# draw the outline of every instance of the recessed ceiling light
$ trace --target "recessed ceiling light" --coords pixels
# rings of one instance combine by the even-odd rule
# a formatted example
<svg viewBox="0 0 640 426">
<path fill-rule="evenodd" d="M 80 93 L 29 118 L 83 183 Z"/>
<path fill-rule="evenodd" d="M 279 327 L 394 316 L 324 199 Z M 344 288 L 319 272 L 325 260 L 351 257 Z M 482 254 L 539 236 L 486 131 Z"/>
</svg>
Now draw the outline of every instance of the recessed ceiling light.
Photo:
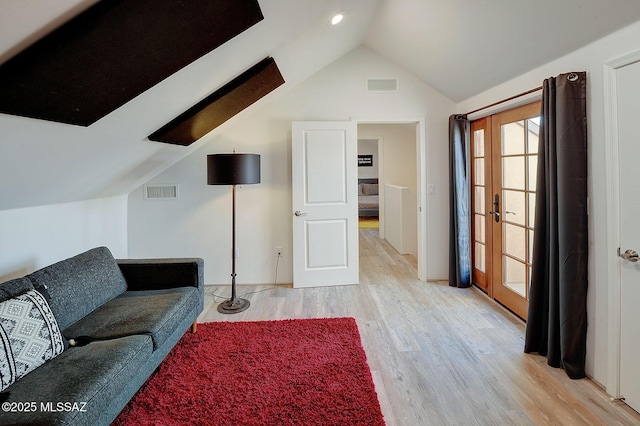
<svg viewBox="0 0 640 426">
<path fill-rule="evenodd" d="M 344 17 L 344 13 L 342 12 L 338 12 L 332 17 L 331 22 L 332 25 L 336 25 L 342 21 Z"/>
</svg>

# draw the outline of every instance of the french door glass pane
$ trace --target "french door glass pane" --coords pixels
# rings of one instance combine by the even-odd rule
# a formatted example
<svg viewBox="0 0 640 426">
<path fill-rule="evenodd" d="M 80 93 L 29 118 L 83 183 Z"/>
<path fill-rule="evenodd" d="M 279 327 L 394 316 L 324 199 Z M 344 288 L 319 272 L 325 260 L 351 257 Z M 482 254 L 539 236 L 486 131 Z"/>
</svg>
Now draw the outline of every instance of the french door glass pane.
<svg viewBox="0 0 640 426">
<path fill-rule="evenodd" d="M 484 243 L 486 242 L 485 227 L 485 216 L 481 215 L 475 215 L 475 240 L 479 242 Z"/>
<path fill-rule="evenodd" d="M 484 157 L 484 130 L 476 130 L 474 133 L 473 137 L 474 143 L 474 156 L 477 157 Z"/>
<path fill-rule="evenodd" d="M 485 213 L 485 187 L 477 186 L 475 188 L 475 203 L 474 210 L 476 213 L 483 214 Z"/>
<path fill-rule="evenodd" d="M 540 119 L 537 117 L 527 120 L 528 135 L 527 140 L 527 153 L 537 153 L 538 149 L 539 137 L 539 125 Z"/>
<path fill-rule="evenodd" d="M 527 281 L 526 276 L 526 268 L 525 264 L 517 261 L 506 256 L 503 256 L 503 272 L 504 280 L 503 285 L 524 297 L 526 297 L 526 290 L 525 286 Z"/>
<path fill-rule="evenodd" d="M 505 221 L 519 224 L 524 226 L 526 218 L 525 211 L 525 193 L 520 191 L 503 190 L 503 212 L 502 219 Z"/>
<path fill-rule="evenodd" d="M 534 191 L 536 190 L 537 164 L 537 156 L 527 156 L 527 190 Z"/>
<path fill-rule="evenodd" d="M 475 268 L 482 272 L 485 272 L 485 245 L 478 242 L 475 242 Z"/>
<path fill-rule="evenodd" d="M 536 194 L 534 193 L 529 193 L 527 194 L 528 198 L 528 221 L 527 225 L 533 228 L 535 223 L 535 208 Z"/>
<path fill-rule="evenodd" d="M 485 162 L 484 158 L 476 158 L 474 161 L 474 183 L 477 185 L 485 185 Z"/>
<path fill-rule="evenodd" d="M 525 229 L 521 227 L 513 225 L 507 223 L 503 223 L 503 253 L 508 254 L 519 259 L 524 262 L 526 258 L 526 252 Z"/>
<path fill-rule="evenodd" d="M 534 231 L 532 230 L 528 230 L 528 251 L 527 262 L 532 265 L 533 253 L 533 247 Z"/>
<path fill-rule="evenodd" d="M 517 156 L 515 157 L 502 157 L 503 188 L 525 190 L 525 156 Z"/>
<path fill-rule="evenodd" d="M 502 155 L 517 155 L 525 153 L 525 144 L 524 121 L 520 121 L 516 122 L 510 123 L 502 125 Z"/>
</svg>

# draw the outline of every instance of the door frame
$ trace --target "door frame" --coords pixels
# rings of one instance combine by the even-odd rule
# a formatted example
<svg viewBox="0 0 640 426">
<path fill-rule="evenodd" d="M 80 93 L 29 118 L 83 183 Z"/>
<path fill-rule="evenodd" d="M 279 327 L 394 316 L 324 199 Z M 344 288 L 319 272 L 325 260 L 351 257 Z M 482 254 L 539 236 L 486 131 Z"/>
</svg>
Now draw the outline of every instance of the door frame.
<svg viewBox="0 0 640 426">
<path fill-rule="evenodd" d="M 619 139 L 617 97 L 617 70 L 640 61 L 640 50 L 603 63 L 603 72 L 605 121 L 604 119 L 605 141 L 605 166 L 606 174 L 605 178 L 607 203 L 607 254 L 606 258 L 608 275 L 608 334 L 607 375 L 606 392 L 615 397 L 620 397 L 620 364 L 621 324 L 621 264 L 616 252 L 620 244 L 620 224 L 619 217 L 620 213 L 619 204 L 620 200 L 619 163 Z"/>
<path fill-rule="evenodd" d="M 427 235 L 428 231 L 427 220 L 427 205 L 428 201 L 427 194 L 427 166 L 426 131 L 426 119 L 419 117 L 400 117 L 398 118 L 374 119 L 356 118 L 352 119 L 358 124 L 416 124 L 416 147 L 417 187 L 417 206 L 418 210 L 417 215 L 417 251 L 418 279 L 421 281 L 427 281 L 428 274 L 427 243 Z M 379 140 L 379 150 L 382 149 L 381 138 Z M 378 173 L 382 173 L 380 169 Z"/>
</svg>

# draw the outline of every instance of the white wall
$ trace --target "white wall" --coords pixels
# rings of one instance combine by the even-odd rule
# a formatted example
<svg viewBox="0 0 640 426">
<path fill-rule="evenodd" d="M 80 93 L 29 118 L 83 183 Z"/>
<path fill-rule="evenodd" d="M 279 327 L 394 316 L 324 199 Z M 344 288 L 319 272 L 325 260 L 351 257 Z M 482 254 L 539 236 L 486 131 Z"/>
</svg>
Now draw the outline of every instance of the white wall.
<svg viewBox="0 0 640 426">
<path fill-rule="evenodd" d="M 458 112 L 463 113 L 538 86 L 546 78 L 570 71 L 588 71 L 587 96 L 588 132 L 589 213 L 589 269 L 587 374 L 603 385 L 607 384 L 608 305 L 607 262 L 607 212 L 606 207 L 607 197 L 606 190 L 607 186 L 604 123 L 604 100 L 603 63 L 640 49 L 640 22 L 638 22 L 557 60 L 536 69 L 461 103 L 457 106 Z"/>
<path fill-rule="evenodd" d="M 107 246 L 115 257 L 127 257 L 127 251 L 127 196 L 114 197 L 77 202 L 0 211 L 0 239 L 3 243 L 0 247 L 0 282 L 22 276 L 40 268 L 98 246 Z"/>
<path fill-rule="evenodd" d="M 417 257 L 417 212 L 416 205 L 417 199 L 416 194 L 406 187 L 386 184 L 384 185 L 385 191 L 385 231 L 384 238 L 401 254 L 410 254 Z"/>
<path fill-rule="evenodd" d="M 362 139 L 358 138 L 358 155 L 372 155 L 372 167 L 358 167 L 358 178 L 378 178 L 379 174 L 378 141 L 373 139 Z"/>
<path fill-rule="evenodd" d="M 383 158 L 381 162 L 383 171 L 382 176 L 385 184 L 390 184 L 407 187 L 417 194 L 417 163 L 416 159 L 417 151 L 417 143 L 416 124 L 407 124 L 391 123 L 389 124 L 360 124 L 358 127 L 358 136 L 368 139 L 376 139 L 381 141 L 383 149 Z"/>
<path fill-rule="evenodd" d="M 197 256 L 205 258 L 205 283 L 229 283 L 231 246 L 230 188 L 206 186 L 206 154 L 236 151 L 262 154 L 262 184 L 242 187 L 238 191 L 237 243 L 240 253 L 237 266 L 238 283 L 273 283 L 275 272 L 275 246 L 283 246 L 285 251 L 278 275 L 278 282 L 292 282 L 291 251 L 291 122 L 295 120 L 405 119 L 409 117 L 425 120 L 427 147 L 427 181 L 445 189 L 447 178 L 447 162 L 442 160 L 448 155 L 447 129 L 448 117 L 455 109 L 454 103 L 400 68 L 365 47 L 359 47 L 327 67 L 286 94 L 221 132 L 201 149 L 155 178 L 151 183 L 175 183 L 180 185 L 181 199 L 170 202 L 144 202 L 141 187 L 129 195 L 129 253 L 131 257 L 150 256 Z M 429 278 L 442 278 L 447 276 L 448 218 L 448 195 L 442 190 L 438 200 L 427 206 Z M 402 81 L 400 92 L 366 92 L 366 77 L 396 77 Z"/>
</svg>

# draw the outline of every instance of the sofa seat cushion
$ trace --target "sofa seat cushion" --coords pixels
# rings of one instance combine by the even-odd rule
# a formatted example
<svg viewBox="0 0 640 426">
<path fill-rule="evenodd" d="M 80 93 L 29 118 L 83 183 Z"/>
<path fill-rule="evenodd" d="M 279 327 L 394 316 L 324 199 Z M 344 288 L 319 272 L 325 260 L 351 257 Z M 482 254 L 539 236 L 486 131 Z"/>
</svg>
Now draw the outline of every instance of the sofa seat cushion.
<svg viewBox="0 0 640 426">
<path fill-rule="evenodd" d="M 153 338 L 154 350 L 163 344 L 176 327 L 184 318 L 185 313 L 197 307 L 199 302 L 198 291 L 195 287 L 178 287 L 173 289 L 138 291 L 128 291 L 101 306 L 62 332 L 67 339 L 74 339 L 84 335 L 93 339 L 100 340 L 138 334 L 148 334 Z"/>
<path fill-rule="evenodd" d="M 0 420 L 1 424 L 93 424 L 114 397 L 130 386 L 138 387 L 139 384 L 131 384 L 130 379 L 145 364 L 152 353 L 152 342 L 150 336 L 131 336 L 107 341 L 93 342 L 85 346 L 69 348 L 57 357 L 38 368 L 8 388 L 8 402 L 18 402 L 34 404 L 36 409 L 31 412 L 4 412 Z"/>
<path fill-rule="evenodd" d="M 98 247 L 41 269 L 27 276 L 32 282 L 35 288 L 46 288 L 51 297 L 49 303 L 61 329 L 63 330 L 98 307 L 127 290 L 126 281 L 110 251 L 105 247 Z"/>
</svg>

